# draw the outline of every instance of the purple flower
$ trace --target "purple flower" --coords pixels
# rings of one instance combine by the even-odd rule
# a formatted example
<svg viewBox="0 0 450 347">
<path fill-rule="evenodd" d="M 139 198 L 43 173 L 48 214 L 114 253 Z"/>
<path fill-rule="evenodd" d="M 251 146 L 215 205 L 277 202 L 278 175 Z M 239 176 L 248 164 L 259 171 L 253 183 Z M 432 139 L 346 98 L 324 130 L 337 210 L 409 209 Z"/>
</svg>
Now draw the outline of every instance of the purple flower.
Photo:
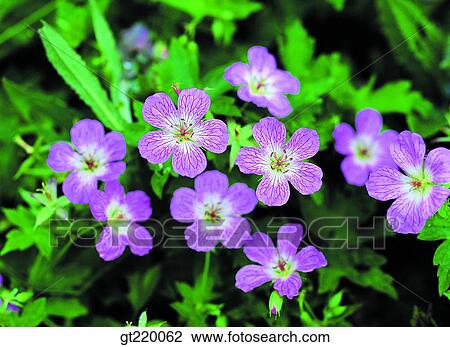
<svg viewBox="0 0 450 347">
<path fill-rule="evenodd" d="M 301 278 L 298 272 L 309 272 L 327 265 L 327 261 L 322 253 L 312 246 L 307 246 L 297 253 L 298 248 L 303 235 L 303 227 L 299 224 L 286 224 L 279 229 L 277 237 L 277 247 L 274 246 L 272 241 L 267 234 L 258 232 L 253 235 L 253 239 L 244 246 L 244 253 L 251 260 L 259 264 L 246 265 L 237 272 L 236 277 L 236 287 L 246 292 L 248 292 L 259 286 L 270 281 L 274 281 L 273 286 L 280 296 L 286 296 L 291 299 L 298 295 L 302 283 Z"/>
<path fill-rule="evenodd" d="M 129 29 L 125 30 L 122 34 L 121 41 L 120 40 L 122 50 L 126 55 L 134 52 L 141 53 L 150 57 L 152 56 L 153 46 L 150 37 L 150 32 L 148 28 L 144 24 L 140 23 L 134 23 Z"/>
<path fill-rule="evenodd" d="M 297 130 L 286 145 L 286 129 L 283 123 L 272 117 L 266 117 L 253 126 L 253 136 L 261 148 L 242 147 L 237 155 L 236 163 L 242 173 L 262 175 L 263 177 L 257 188 L 256 193 L 258 199 L 268 206 L 281 206 L 288 201 L 290 194 L 289 181 L 300 194 L 311 194 L 319 190 L 322 184 L 322 170 L 316 165 L 302 161 L 313 156 L 318 152 L 320 144 L 317 131 L 305 128 L 301 128 Z"/>
<path fill-rule="evenodd" d="M 171 215 L 176 220 L 183 223 L 192 223 L 185 231 L 185 238 L 189 247 L 199 252 L 207 252 L 214 248 L 219 240 L 226 248 L 238 248 L 242 247 L 243 242 L 250 239 L 249 233 L 250 226 L 247 220 L 240 216 L 253 211 L 257 203 L 255 192 L 244 183 L 236 183 L 228 187 L 228 177 L 216 170 L 205 172 L 194 179 L 194 189 L 183 187 L 175 190 L 170 207 Z"/>
<path fill-rule="evenodd" d="M 96 220 L 107 222 L 108 226 L 102 232 L 96 245 L 96 248 L 101 258 L 106 261 L 110 261 L 120 257 L 128 244 L 132 253 L 136 255 L 141 256 L 148 254 L 152 248 L 153 243 L 152 238 L 148 230 L 135 222 L 143 222 L 149 219 L 152 213 L 152 209 L 150 203 L 150 198 L 142 191 L 132 191 L 125 194 L 123 188 L 118 181 L 110 181 L 105 184 L 105 192 L 98 190 L 92 195 L 90 203 L 91 212 Z"/>
<path fill-rule="evenodd" d="M 249 65 L 239 62 L 232 65 L 225 70 L 224 78 L 234 86 L 241 86 L 238 90 L 238 95 L 241 100 L 248 102 L 252 102 L 259 107 L 268 108 L 268 111 L 274 116 L 281 117 L 285 117 L 292 112 L 292 108 L 287 97 L 283 94 L 298 94 L 300 90 L 300 85 L 298 79 L 294 77 L 288 72 L 278 69 L 274 56 L 264 47 L 255 46 L 248 49 L 248 57 Z"/>
<path fill-rule="evenodd" d="M 370 173 L 378 167 L 384 166 L 397 167 L 391 157 L 389 151 L 389 147 L 393 140 L 397 137 L 398 133 L 393 130 L 387 130 L 381 133 L 380 132 L 383 122 L 381 114 L 375 110 L 367 108 L 357 113 L 356 118 L 356 134 L 352 127 L 346 123 L 342 123 L 337 126 L 333 132 L 333 136 L 336 142 L 335 147 L 336 151 L 346 157 L 341 164 L 341 170 L 347 182 L 348 183 L 357 186 L 363 186 L 367 180 Z"/>
<path fill-rule="evenodd" d="M 6 307 L 7 312 L 8 311 L 15 312 L 20 312 L 20 307 L 11 303 L 8 303 Z M 0 287 L 4 286 L 3 285 L 3 277 L 0 273 Z M 3 304 L 3 301 L 0 297 L 0 308 Z"/>
<path fill-rule="evenodd" d="M 145 120 L 152 125 L 162 130 L 152 131 L 143 136 L 138 145 L 141 156 L 153 164 L 163 163 L 172 156 L 172 164 L 174 171 L 183 176 L 194 177 L 205 170 L 207 163 L 206 157 L 200 147 L 215 153 L 223 153 L 226 149 L 229 137 L 225 123 L 216 119 L 200 121 L 210 108 L 210 97 L 202 90 L 192 88 L 182 90 L 179 94 L 177 110 L 169 96 L 163 93 L 157 93 L 147 98 L 143 107 L 143 115 Z"/>
<path fill-rule="evenodd" d="M 384 201 L 396 199 L 387 212 L 387 218 L 394 231 L 400 233 L 419 233 L 425 225 L 426 220 L 436 213 L 439 208 L 445 203 L 450 194 L 450 190 L 440 185 L 450 183 L 450 150 L 441 147 L 431 150 L 425 159 L 426 148 L 424 141 L 420 135 L 409 131 L 403 131 L 391 145 L 390 150 L 393 159 L 404 172 L 388 167 L 381 167 L 372 172 L 365 186 L 370 196 L 378 200 Z"/>
<path fill-rule="evenodd" d="M 111 132 L 106 135 L 102 124 L 95 120 L 86 119 L 80 121 L 73 126 L 70 132 L 72 143 L 76 151 L 68 143 L 62 142 L 54 144 L 50 149 L 47 164 L 54 172 L 71 172 L 65 180 L 62 187 L 64 195 L 73 203 L 82 204 L 89 203 L 90 197 L 97 189 L 97 182 L 100 180 L 105 182 L 115 180 L 125 171 L 126 165 L 122 160 L 126 154 L 126 145 L 123 135 L 117 132 Z"/>
</svg>

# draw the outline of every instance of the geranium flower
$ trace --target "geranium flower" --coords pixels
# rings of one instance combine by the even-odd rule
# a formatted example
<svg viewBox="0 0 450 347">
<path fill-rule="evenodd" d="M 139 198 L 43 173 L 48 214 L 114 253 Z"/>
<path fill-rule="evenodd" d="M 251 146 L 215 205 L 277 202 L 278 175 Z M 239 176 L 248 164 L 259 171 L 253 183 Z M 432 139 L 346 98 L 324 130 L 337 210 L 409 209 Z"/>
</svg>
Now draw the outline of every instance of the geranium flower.
<svg viewBox="0 0 450 347">
<path fill-rule="evenodd" d="M 288 72 L 278 69 L 274 56 L 264 47 L 258 46 L 253 46 L 248 51 L 248 57 L 249 65 L 239 62 L 232 65 L 225 70 L 224 78 L 234 86 L 240 86 L 237 93 L 240 99 L 247 102 L 252 102 L 259 107 L 267 108 L 272 115 L 278 117 L 285 117 L 292 112 L 292 108 L 287 97 L 283 94 L 298 94 L 300 90 L 300 82 Z"/>
<path fill-rule="evenodd" d="M 65 180 L 62 187 L 64 195 L 73 203 L 82 204 L 89 203 L 90 197 L 97 189 L 97 182 L 116 180 L 125 170 L 126 164 L 122 161 L 126 154 L 126 145 L 123 135 L 117 132 L 111 132 L 106 134 L 103 126 L 100 122 L 95 120 L 86 119 L 78 122 L 73 126 L 70 132 L 72 143 L 76 151 L 68 143 L 62 142 L 54 144 L 50 149 L 47 164 L 54 172 L 71 172 Z"/>
<path fill-rule="evenodd" d="M 258 199 L 268 206 L 279 206 L 284 204 L 288 201 L 290 194 L 289 181 L 300 194 L 311 194 L 319 190 L 322 184 L 322 170 L 317 166 L 311 163 L 303 162 L 304 159 L 310 158 L 318 152 L 320 144 L 317 131 L 305 128 L 300 128 L 294 133 L 286 145 L 286 129 L 283 123 L 272 117 L 266 117 L 253 126 L 253 136 L 261 148 L 241 147 L 236 160 L 236 164 L 242 173 L 262 175 L 263 177 L 257 188 L 256 193 Z"/>
<path fill-rule="evenodd" d="M 147 98 L 143 107 L 143 114 L 145 121 L 154 126 L 161 129 L 161 131 L 152 131 L 143 136 L 138 145 L 141 156 L 153 164 L 163 163 L 172 156 L 172 164 L 174 171 L 183 176 L 194 177 L 205 170 L 207 163 L 205 155 L 201 149 L 201 147 L 214 153 L 221 153 L 225 151 L 228 144 L 228 136 L 226 124 L 218 119 L 200 121 L 210 108 L 210 97 L 202 90 L 193 88 L 182 90 L 179 94 L 177 110 L 169 96 L 163 93 L 157 93 Z"/>
<path fill-rule="evenodd" d="M 252 212 L 257 203 L 255 192 L 244 183 L 236 183 L 228 187 L 228 177 L 216 170 L 205 172 L 195 178 L 194 183 L 194 189 L 183 187 L 175 190 L 170 207 L 171 215 L 176 220 L 183 223 L 192 223 L 185 231 L 185 238 L 189 247 L 194 250 L 201 252 L 207 252 L 214 248 L 219 241 L 227 248 L 237 248 L 242 247 L 243 242 L 249 239 L 250 224 L 242 215 Z"/>
<path fill-rule="evenodd" d="M 128 245 L 131 252 L 136 255 L 141 256 L 148 254 L 152 248 L 153 243 L 151 234 L 143 227 L 135 222 L 143 222 L 149 219 L 152 213 L 152 209 L 150 203 L 150 198 L 142 191 L 132 191 L 125 194 L 124 190 L 118 181 L 110 181 L 105 184 L 105 192 L 98 190 L 92 195 L 90 203 L 90 209 L 92 214 L 96 220 L 108 223 L 107 227 L 102 232 L 96 245 L 96 248 L 101 258 L 108 262 L 121 256 Z"/>
<path fill-rule="evenodd" d="M 396 199 L 387 212 L 387 218 L 394 231 L 400 233 L 419 233 L 425 225 L 426 220 L 436 213 L 441 206 L 445 203 L 450 194 L 450 190 L 440 185 L 450 183 L 450 150 L 441 147 L 431 150 L 425 159 L 426 146 L 423 139 L 419 134 L 403 131 L 393 143 L 390 148 L 391 155 L 396 164 L 402 169 L 404 173 L 397 169 L 382 167 L 371 173 L 366 185 L 367 190 L 370 196 L 378 200 L 384 201 Z"/>
<path fill-rule="evenodd" d="M 296 253 L 303 235 L 303 227 L 299 224 L 286 224 L 279 229 L 277 236 L 278 240 L 276 249 L 268 235 L 260 232 L 254 234 L 252 240 L 245 245 L 244 250 L 245 255 L 251 260 L 258 263 L 260 265 L 246 265 L 237 272 L 236 277 L 236 287 L 245 292 L 249 292 L 255 288 L 268 282 L 272 281 L 274 289 L 281 295 L 291 299 L 298 295 L 302 283 L 301 278 L 298 272 L 309 272 L 327 265 L 327 261 L 323 253 L 312 246 L 307 246 Z"/>
<path fill-rule="evenodd" d="M 387 130 L 380 133 L 383 121 L 382 116 L 375 110 L 367 108 L 362 110 L 356 114 L 356 133 L 350 125 L 346 123 L 342 123 L 337 126 L 333 132 L 333 136 L 336 142 L 335 147 L 336 151 L 346 157 L 341 164 L 341 170 L 347 182 L 352 185 L 359 186 L 363 186 L 366 182 L 371 172 L 378 167 L 383 166 L 397 167 L 392 159 L 389 151 L 389 147 L 393 140 L 397 137 L 398 133 L 393 130 Z"/>
<path fill-rule="evenodd" d="M 20 312 L 20 307 L 11 303 L 8 303 L 6 307 L 7 312 L 8 311 L 15 312 Z M 3 285 L 3 277 L 0 273 L 0 289 Z M 0 297 L 0 309 L 3 304 L 3 301 Z"/>
</svg>

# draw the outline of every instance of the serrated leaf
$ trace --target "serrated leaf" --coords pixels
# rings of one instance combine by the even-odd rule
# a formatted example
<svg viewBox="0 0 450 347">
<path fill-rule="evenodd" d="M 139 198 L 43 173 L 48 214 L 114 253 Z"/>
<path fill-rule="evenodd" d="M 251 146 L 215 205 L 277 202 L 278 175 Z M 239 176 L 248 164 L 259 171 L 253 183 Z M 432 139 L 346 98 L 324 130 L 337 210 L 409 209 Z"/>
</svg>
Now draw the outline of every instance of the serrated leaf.
<svg viewBox="0 0 450 347">
<path fill-rule="evenodd" d="M 434 256 L 433 260 L 433 264 L 438 266 L 438 286 L 439 294 L 442 295 L 449 289 L 450 285 L 450 239 L 445 240 L 437 249 Z"/>
<path fill-rule="evenodd" d="M 46 317 L 47 316 L 46 311 L 46 298 L 40 298 L 27 304 L 24 308 L 19 321 L 18 322 L 18 326 L 27 327 L 35 327 L 39 326 Z"/>
</svg>

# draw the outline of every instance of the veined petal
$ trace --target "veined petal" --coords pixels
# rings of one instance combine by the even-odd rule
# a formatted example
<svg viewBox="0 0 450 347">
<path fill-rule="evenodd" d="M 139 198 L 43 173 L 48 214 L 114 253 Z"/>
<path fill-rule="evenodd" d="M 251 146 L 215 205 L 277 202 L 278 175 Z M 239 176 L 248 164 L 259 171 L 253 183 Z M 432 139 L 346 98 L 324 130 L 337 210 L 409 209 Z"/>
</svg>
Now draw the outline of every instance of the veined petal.
<svg viewBox="0 0 450 347">
<path fill-rule="evenodd" d="M 249 67 L 248 65 L 241 62 L 237 62 L 239 63 L 235 63 L 230 66 L 225 70 L 224 79 L 226 80 L 234 86 L 248 83 L 247 82 L 249 73 Z"/>
<path fill-rule="evenodd" d="M 251 240 L 250 231 L 251 233 L 251 228 L 249 222 L 245 218 L 239 217 L 228 217 L 224 223 L 224 229 L 221 238 L 221 242 L 226 248 L 233 249 L 242 248 L 245 244 Z"/>
<path fill-rule="evenodd" d="M 277 239 L 277 247 L 279 255 L 285 260 L 289 260 L 294 258 L 303 236 L 303 228 L 301 224 L 285 224 L 278 230 Z"/>
<path fill-rule="evenodd" d="M 236 277 L 236 282 L 235 284 L 236 288 L 240 289 L 245 292 L 248 292 L 272 280 L 272 277 L 268 274 L 266 270 L 263 266 L 255 265 L 246 265 L 237 272 Z"/>
<path fill-rule="evenodd" d="M 97 189 L 97 179 L 95 175 L 84 173 L 78 171 L 74 171 L 66 178 L 63 184 L 62 189 L 64 194 L 72 203 L 79 204 L 89 204 L 91 196 Z"/>
<path fill-rule="evenodd" d="M 318 250 L 312 246 L 308 246 L 304 248 L 296 255 L 295 260 L 296 266 L 296 270 L 302 272 L 310 272 L 316 269 L 327 266 L 327 261 L 323 253 Z"/>
<path fill-rule="evenodd" d="M 184 234 L 188 247 L 198 252 L 208 252 L 212 250 L 221 239 L 222 234 L 223 230 L 219 228 L 205 228 L 205 224 L 198 222 L 200 221 L 195 221 L 192 225 L 187 227 Z"/>
<path fill-rule="evenodd" d="M 269 160 L 266 154 L 263 150 L 259 148 L 249 147 L 242 147 L 239 151 L 235 162 L 241 172 L 247 174 L 253 174 L 262 175 L 266 173 L 268 169 L 269 164 Z"/>
<path fill-rule="evenodd" d="M 256 195 L 255 191 L 243 183 L 236 183 L 229 187 L 226 197 L 231 206 L 233 213 L 239 215 L 247 214 L 252 212 L 256 206 L 258 201 Z"/>
<path fill-rule="evenodd" d="M 353 156 L 348 156 L 341 162 L 341 170 L 347 182 L 352 185 L 359 186 L 363 186 L 366 182 L 369 176 L 369 170 L 367 166 L 363 164 L 358 163 Z"/>
<path fill-rule="evenodd" d="M 428 194 L 424 198 L 421 204 L 420 213 L 421 217 L 427 219 L 434 215 L 445 202 L 448 198 L 450 194 L 450 189 L 440 186 L 433 186 Z"/>
<path fill-rule="evenodd" d="M 298 295 L 302 282 L 300 276 L 296 273 L 292 273 L 289 277 L 285 278 L 280 278 L 275 281 L 274 285 L 274 289 L 278 292 L 280 296 L 285 296 L 289 299 L 292 299 Z"/>
<path fill-rule="evenodd" d="M 208 120 L 197 123 L 193 128 L 194 132 L 192 140 L 207 150 L 214 153 L 222 153 L 227 149 L 229 137 L 226 125 L 223 121 L 216 119 L 211 119 L 213 120 Z"/>
<path fill-rule="evenodd" d="M 169 96 L 164 93 L 156 93 L 156 94 L 149 96 L 145 101 L 142 111 L 144 120 L 153 126 L 158 128 L 165 129 L 169 129 L 172 125 L 176 124 L 179 119 L 178 113 L 175 107 L 173 102 Z"/>
<path fill-rule="evenodd" d="M 103 260 L 107 261 L 111 261 L 116 259 L 122 255 L 124 251 L 126 246 L 124 242 L 120 239 L 118 235 L 112 231 L 112 228 L 108 226 L 104 229 L 99 238 L 96 244 L 96 248 L 99 255 Z"/>
<path fill-rule="evenodd" d="M 273 55 L 268 52 L 267 48 L 260 46 L 252 46 L 248 51 L 248 59 L 250 66 L 251 70 L 256 72 L 264 76 L 268 76 L 272 72 L 274 72 L 277 68 L 276 61 Z"/>
<path fill-rule="evenodd" d="M 381 129 L 383 121 L 380 113 L 373 109 L 367 108 L 358 112 L 356 116 L 355 126 L 358 134 L 362 134 L 370 136 L 374 136 L 378 135 Z"/>
<path fill-rule="evenodd" d="M 409 178 L 403 174 L 398 170 L 387 167 L 380 167 L 370 174 L 369 178 L 366 183 L 366 188 L 370 197 L 382 201 L 390 200 L 399 197 L 402 193 L 407 191 Z"/>
<path fill-rule="evenodd" d="M 261 148 L 269 152 L 269 153 L 281 148 L 284 148 L 286 143 L 286 129 L 283 123 L 276 119 L 272 117 L 267 117 L 262 119 L 254 125 L 253 130 L 253 135 L 255 139 Z"/>
<path fill-rule="evenodd" d="M 300 91 L 300 84 L 297 78 L 290 73 L 286 71 L 280 70 L 276 70 L 271 76 L 274 86 L 278 92 L 282 93 L 293 94 L 298 94 Z"/>
<path fill-rule="evenodd" d="M 253 234 L 251 240 L 247 242 L 244 248 L 244 253 L 249 259 L 262 265 L 271 264 L 276 261 L 277 255 L 277 251 L 272 241 L 268 235 L 260 232 L 256 232 L 258 233 Z"/>
<path fill-rule="evenodd" d="M 207 163 L 205 155 L 200 148 L 191 142 L 184 142 L 176 146 L 173 154 L 172 163 L 174 171 L 183 176 L 193 178 L 205 170 Z"/>
<path fill-rule="evenodd" d="M 103 170 L 100 171 L 102 172 L 96 175 L 99 180 L 107 182 L 108 181 L 117 180 L 124 172 L 126 168 L 126 166 L 125 162 L 120 161 L 118 162 L 113 162 L 105 164 Z"/>
<path fill-rule="evenodd" d="M 138 144 L 138 148 L 141 156 L 153 164 L 157 164 L 162 163 L 168 160 L 173 153 L 176 145 L 176 141 L 172 135 L 166 132 L 162 131 L 153 131 L 148 133 L 142 137 Z"/>
<path fill-rule="evenodd" d="M 287 178 L 297 191 L 304 195 L 308 195 L 316 192 L 320 189 L 322 185 L 322 181 L 323 173 L 320 167 L 314 164 L 305 162 L 300 162 L 293 165 L 291 170 L 290 170 L 285 174 Z"/>
<path fill-rule="evenodd" d="M 355 138 L 355 133 L 353 128 L 349 124 L 345 123 L 342 123 L 337 126 L 333 132 L 333 136 L 335 140 L 335 150 L 339 153 L 343 155 L 348 155 L 353 153 L 351 145 Z"/>
<path fill-rule="evenodd" d="M 422 206 L 419 200 L 413 198 L 411 194 L 405 193 L 395 200 L 387 212 L 387 220 L 395 232 L 402 233 L 412 233 L 416 234 L 420 232 L 424 226 L 426 219 L 422 217 L 420 210 Z"/>
<path fill-rule="evenodd" d="M 421 171 L 426 148 L 423 138 L 418 134 L 407 131 L 402 131 L 391 145 L 390 150 L 393 160 L 409 175 L 415 175 Z"/>
<path fill-rule="evenodd" d="M 107 195 L 109 200 L 115 199 L 116 200 L 123 200 L 121 199 L 125 197 L 125 192 L 123 187 L 119 182 L 118 180 L 114 180 L 112 181 L 107 181 L 105 184 L 104 190 L 106 195 Z"/>
<path fill-rule="evenodd" d="M 143 222 L 149 219 L 152 213 L 151 203 L 150 199 L 148 195 L 142 191 L 136 190 L 138 191 L 131 191 L 127 193 L 125 199 L 125 203 L 127 207 L 128 212 L 132 221 L 139 221 Z"/>
<path fill-rule="evenodd" d="M 83 153 L 87 148 L 92 147 L 97 147 L 103 142 L 105 133 L 103 125 L 98 120 L 85 119 L 78 122 L 72 127 L 70 132 L 71 138 L 72 143 L 80 153 Z"/>
<path fill-rule="evenodd" d="M 186 123 L 190 124 L 194 124 L 204 117 L 204 115 L 208 112 L 210 105 L 210 98 L 206 92 L 202 90 L 195 88 L 191 88 L 189 89 L 185 89 L 180 92 L 178 100 L 178 111 L 181 119 L 183 119 Z"/>
<path fill-rule="evenodd" d="M 104 136 L 103 145 L 105 150 L 105 154 L 107 161 L 111 162 L 112 161 L 118 161 L 123 160 L 126 154 L 126 144 L 124 136 L 118 132 L 110 132 Z"/>
<path fill-rule="evenodd" d="M 289 200 L 290 192 L 288 181 L 286 177 L 282 175 L 273 173 L 269 173 L 263 177 L 257 188 L 256 193 L 258 200 L 262 201 L 265 205 L 270 206 L 280 206 L 285 204 Z"/>
<path fill-rule="evenodd" d="M 431 173 L 432 177 L 431 179 L 433 183 L 441 184 L 450 183 L 450 150 L 440 147 L 430 151 L 426 158 L 425 163 L 425 168 Z"/>
<path fill-rule="evenodd" d="M 391 145 L 398 136 L 398 132 L 394 130 L 386 130 L 377 138 L 376 143 L 378 144 L 379 148 L 377 155 L 378 157 L 374 166 L 375 167 L 387 166 L 394 168 L 398 168 L 397 164 L 394 161 L 391 155 L 390 150 Z"/>
<path fill-rule="evenodd" d="M 224 174 L 216 170 L 212 170 L 204 172 L 195 178 L 194 183 L 195 190 L 198 194 L 202 194 L 200 195 L 211 193 L 216 194 L 220 196 L 225 196 L 228 191 L 228 177 Z"/>
<path fill-rule="evenodd" d="M 81 165 L 81 156 L 75 152 L 69 144 L 61 142 L 56 144 L 52 145 L 50 149 L 47 161 L 47 165 L 55 172 L 62 172 L 71 171 L 77 168 Z"/>
<path fill-rule="evenodd" d="M 97 190 L 91 195 L 91 198 L 89 204 L 91 212 L 94 218 L 99 221 L 106 221 L 108 220 L 107 213 L 107 209 L 110 203 L 110 199 L 109 198 L 103 191 Z"/>
<path fill-rule="evenodd" d="M 125 243 L 129 246 L 131 252 L 135 255 L 139 256 L 143 256 L 149 253 L 153 247 L 153 239 L 148 230 L 142 226 L 133 222 L 128 228 L 126 235 L 126 239 Z"/>
<path fill-rule="evenodd" d="M 195 218 L 194 207 L 197 201 L 197 193 L 192 189 L 184 187 L 176 189 L 173 195 L 170 206 L 170 212 L 172 217 L 176 220 L 180 222 L 193 222 Z"/>
<path fill-rule="evenodd" d="M 319 150 L 320 146 L 320 142 L 319 137 L 316 131 L 311 129 L 305 128 L 297 129 L 288 142 L 286 147 L 287 155 L 294 158 L 296 160 L 301 160 L 308 159 L 314 156 Z"/>
</svg>

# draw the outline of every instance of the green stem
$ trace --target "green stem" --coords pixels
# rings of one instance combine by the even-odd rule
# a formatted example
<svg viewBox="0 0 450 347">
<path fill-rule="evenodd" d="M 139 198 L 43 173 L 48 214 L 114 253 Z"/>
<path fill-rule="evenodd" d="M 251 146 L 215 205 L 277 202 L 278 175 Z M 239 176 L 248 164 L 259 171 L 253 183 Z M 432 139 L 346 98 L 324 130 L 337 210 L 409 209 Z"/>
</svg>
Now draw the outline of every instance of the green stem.
<svg viewBox="0 0 450 347">
<path fill-rule="evenodd" d="M 206 288 L 206 284 L 207 285 L 209 271 L 210 265 L 211 256 L 211 252 L 207 252 L 205 255 L 204 265 L 202 277 L 202 286 L 203 292 Z"/>
</svg>

